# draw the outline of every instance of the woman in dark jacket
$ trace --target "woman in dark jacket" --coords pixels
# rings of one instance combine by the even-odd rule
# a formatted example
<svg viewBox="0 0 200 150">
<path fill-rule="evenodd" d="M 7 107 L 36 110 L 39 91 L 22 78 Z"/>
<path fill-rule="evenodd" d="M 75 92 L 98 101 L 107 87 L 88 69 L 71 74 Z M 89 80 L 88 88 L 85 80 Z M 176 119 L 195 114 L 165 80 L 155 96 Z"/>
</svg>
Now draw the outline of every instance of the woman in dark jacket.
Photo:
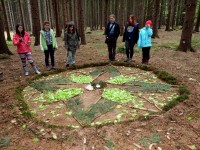
<svg viewBox="0 0 200 150">
<path fill-rule="evenodd" d="M 135 19 L 133 15 L 130 15 L 129 18 L 129 20 L 125 28 L 125 31 L 123 37 L 123 42 L 125 42 L 126 51 L 126 55 L 127 57 L 125 61 L 125 62 L 129 62 L 133 61 L 134 50 L 134 46 L 137 42 L 139 37 L 139 23 L 136 23 Z"/>
</svg>

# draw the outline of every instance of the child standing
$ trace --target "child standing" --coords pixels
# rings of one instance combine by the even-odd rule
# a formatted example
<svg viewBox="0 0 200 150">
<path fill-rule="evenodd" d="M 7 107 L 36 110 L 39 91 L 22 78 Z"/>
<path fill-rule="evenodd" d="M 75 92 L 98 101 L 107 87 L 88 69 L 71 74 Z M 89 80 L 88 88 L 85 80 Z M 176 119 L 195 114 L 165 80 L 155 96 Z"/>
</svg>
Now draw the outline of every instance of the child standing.
<svg viewBox="0 0 200 150">
<path fill-rule="evenodd" d="M 56 37 L 55 39 L 55 34 L 51 28 L 50 30 L 50 23 L 47 21 L 45 21 L 43 25 L 44 25 L 44 27 L 40 32 L 40 46 L 42 51 L 44 52 L 45 56 L 45 61 L 46 69 L 48 70 L 55 69 L 55 64 L 54 55 L 55 49 L 57 49 L 58 45 L 57 47 Z M 49 56 L 50 54 L 51 62 L 51 68 L 49 65 Z"/>
<path fill-rule="evenodd" d="M 30 46 L 31 45 L 31 41 L 30 36 L 27 32 L 26 33 L 23 26 L 19 24 L 17 24 L 16 27 L 16 32 L 13 37 L 13 45 L 17 46 L 17 51 L 21 59 L 22 64 L 24 71 L 25 76 L 28 76 L 29 75 L 29 71 L 26 65 L 26 60 L 28 60 L 28 61 L 31 65 L 36 74 L 41 74 L 41 73 L 37 68 L 33 60 Z"/>
<path fill-rule="evenodd" d="M 110 22 L 108 23 L 106 28 L 105 31 L 106 38 L 105 43 L 107 43 L 109 55 L 109 59 L 110 61 L 114 61 L 116 60 L 115 55 L 116 57 L 116 48 L 117 40 L 120 34 L 120 28 L 119 24 L 115 21 L 115 15 L 113 14 L 111 15 L 110 16 Z"/>
<path fill-rule="evenodd" d="M 133 61 L 132 58 L 133 60 L 134 50 L 134 45 L 137 43 L 139 35 L 139 23 L 136 23 L 135 19 L 133 15 L 130 15 L 129 18 L 128 24 L 126 25 L 125 30 L 123 37 L 123 42 L 125 42 L 126 51 L 126 55 L 127 57 L 125 61 L 125 62 L 129 62 Z"/>
<path fill-rule="evenodd" d="M 67 51 L 66 67 L 69 67 L 70 65 L 75 66 L 75 57 L 76 51 L 79 47 L 79 40 L 80 42 L 79 36 L 74 24 L 69 24 L 67 27 L 67 28 L 64 35 L 65 47 Z"/>
<path fill-rule="evenodd" d="M 152 21 L 150 20 L 149 19 L 146 23 L 144 28 L 142 28 L 139 34 L 138 47 L 141 48 L 142 48 L 142 53 L 143 51 L 142 58 L 142 64 L 147 64 L 149 63 L 150 55 L 150 50 L 152 46 L 151 35 L 152 37 L 153 31 L 151 28 L 152 24 Z"/>
</svg>

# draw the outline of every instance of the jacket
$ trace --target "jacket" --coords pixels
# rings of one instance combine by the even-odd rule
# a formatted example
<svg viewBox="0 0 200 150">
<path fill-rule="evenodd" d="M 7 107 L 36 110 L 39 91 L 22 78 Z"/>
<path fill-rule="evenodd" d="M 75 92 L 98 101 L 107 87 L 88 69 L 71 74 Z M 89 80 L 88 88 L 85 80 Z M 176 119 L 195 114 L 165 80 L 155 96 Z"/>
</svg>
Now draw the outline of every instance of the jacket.
<svg viewBox="0 0 200 150">
<path fill-rule="evenodd" d="M 131 40 L 135 42 L 133 43 L 137 43 L 139 36 L 139 23 L 136 23 L 136 24 L 132 26 L 133 25 L 128 25 L 125 27 L 125 31 L 123 35 L 123 42 L 128 41 L 126 40 Z"/>
<path fill-rule="evenodd" d="M 48 50 L 47 44 L 44 32 L 43 28 L 40 32 L 40 46 L 42 51 Z M 58 48 L 56 39 L 54 31 L 51 29 L 50 30 L 52 37 L 52 44 L 54 49 Z"/>
<path fill-rule="evenodd" d="M 70 51 L 75 50 L 78 48 L 79 48 L 79 36 L 78 32 L 72 33 L 68 33 L 70 32 L 65 31 L 64 35 L 65 47 L 67 49 Z"/>
<path fill-rule="evenodd" d="M 141 29 L 139 34 L 138 47 L 140 48 L 147 47 L 151 47 L 152 46 L 151 37 L 153 33 L 153 30 L 149 27 L 147 28 L 145 27 Z"/>
<path fill-rule="evenodd" d="M 19 35 L 15 33 L 13 37 L 13 45 L 17 46 L 17 50 L 18 54 L 22 53 L 26 53 L 31 52 L 31 49 L 29 45 L 27 44 L 31 42 L 31 40 L 30 36 L 26 31 L 23 38 L 23 40 L 21 43 L 20 40 L 22 37 Z"/>
<path fill-rule="evenodd" d="M 120 27 L 118 23 L 116 22 L 114 22 L 115 26 L 114 29 L 114 33 L 113 38 L 117 39 L 119 37 L 120 33 Z M 107 25 L 106 30 L 105 28 L 105 33 L 106 37 L 109 37 L 110 27 L 111 22 L 110 21 Z"/>
</svg>

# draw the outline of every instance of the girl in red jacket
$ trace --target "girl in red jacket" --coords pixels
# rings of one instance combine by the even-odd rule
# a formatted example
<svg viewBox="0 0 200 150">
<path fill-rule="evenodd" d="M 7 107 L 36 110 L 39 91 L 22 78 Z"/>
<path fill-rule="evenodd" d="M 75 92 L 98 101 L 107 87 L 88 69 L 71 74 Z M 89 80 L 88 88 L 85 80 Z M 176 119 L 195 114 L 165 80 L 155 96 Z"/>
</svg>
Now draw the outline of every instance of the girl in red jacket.
<svg viewBox="0 0 200 150">
<path fill-rule="evenodd" d="M 32 58 L 32 55 L 30 47 L 31 43 L 30 35 L 26 32 L 25 31 L 23 26 L 19 24 L 17 24 L 16 27 L 16 32 L 13 37 L 13 45 L 17 46 L 17 52 L 19 55 L 21 59 L 22 64 L 24 71 L 25 76 L 28 76 L 29 74 L 28 68 L 27 68 L 26 64 L 26 60 L 30 63 L 32 67 L 36 74 L 41 74 L 40 70 L 39 72 Z"/>
</svg>

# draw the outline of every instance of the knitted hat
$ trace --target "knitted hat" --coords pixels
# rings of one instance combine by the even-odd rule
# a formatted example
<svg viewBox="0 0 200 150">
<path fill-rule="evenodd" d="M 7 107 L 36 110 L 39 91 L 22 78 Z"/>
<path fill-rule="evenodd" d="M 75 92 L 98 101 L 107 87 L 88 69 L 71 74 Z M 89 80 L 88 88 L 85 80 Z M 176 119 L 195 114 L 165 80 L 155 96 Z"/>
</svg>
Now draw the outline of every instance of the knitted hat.
<svg viewBox="0 0 200 150">
<path fill-rule="evenodd" d="M 151 20 L 147 20 L 149 21 L 146 21 L 146 25 L 152 25 L 152 21 Z"/>
</svg>

